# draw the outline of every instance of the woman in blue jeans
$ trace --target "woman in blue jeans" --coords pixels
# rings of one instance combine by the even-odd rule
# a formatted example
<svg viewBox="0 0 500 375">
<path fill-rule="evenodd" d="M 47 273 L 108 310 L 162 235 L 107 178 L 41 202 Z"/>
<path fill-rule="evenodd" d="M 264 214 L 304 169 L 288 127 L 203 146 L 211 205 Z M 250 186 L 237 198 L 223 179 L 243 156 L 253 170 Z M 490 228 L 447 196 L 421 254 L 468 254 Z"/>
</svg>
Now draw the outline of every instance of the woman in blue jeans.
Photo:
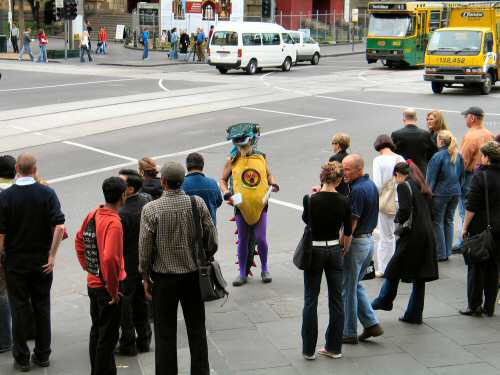
<svg viewBox="0 0 500 375">
<path fill-rule="evenodd" d="M 398 185 L 397 190 L 399 206 L 395 219 L 396 225 L 396 235 L 400 237 L 396 241 L 396 250 L 387 267 L 384 275 L 385 279 L 378 297 L 372 303 L 372 309 L 390 311 L 393 307 L 393 302 L 396 297 L 400 281 L 414 284 L 406 312 L 399 320 L 411 324 L 422 324 L 422 318 L 425 295 L 425 283 L 438 279 L 438 269 L 436 253 L 436 243 L 432 225 L 430 210 L 432 195 L 419 168 L 411 161 L 395 164 L 394 175 Z"/>
<path fill-rule="evenodd" d="M 452 252 L 453 237 L 454 229 L 454 218 L 461 194 L 465 176 L 464 162 L 457 145 L 456 139 L 450 131 L 446 130 L 439 132 L 437 136 L 437 144 L 439 151 L 433 156 L 428 165 L 427 174 L 427 183 L 431 189 L 433 194 L 433 221 L 436 229 L 437 251 L 438 262 L 442 262 L 447 261 Z"/>
<path fill-rule="evenodd" d="M 311 266 L 304 273 L 304 298 L 303 321 L 302 325 L 303 355 L 306 360 L 314 360 L 318 333 L 318 325 L 317 308 L 322 276 L 324 271 L 327 282 L 329 309 L 329 322 L 325 337 L 326 342 L 324 348 L 319 350 L 319 354 L 335 359 L 342 357 L 342 340 L 344 324 L 344 312 L 342 296 L 342 285 L 343 255 L 349 248 L 352 238 L 351 210 L 348 200 L 336 190 L 343 178 L 343 169 L 341 164 L 337 162 L 330 162 L 322 166 L 320 177 L 322 187 L 320 191 L 310 197 L 306 195 L 303 201 L 304 209 L 302 218 L 304 222 L 311 226 L 313 243 Z M 340 231 L 343 226 L 343 249 L 340 243 Z"/>
</svg>

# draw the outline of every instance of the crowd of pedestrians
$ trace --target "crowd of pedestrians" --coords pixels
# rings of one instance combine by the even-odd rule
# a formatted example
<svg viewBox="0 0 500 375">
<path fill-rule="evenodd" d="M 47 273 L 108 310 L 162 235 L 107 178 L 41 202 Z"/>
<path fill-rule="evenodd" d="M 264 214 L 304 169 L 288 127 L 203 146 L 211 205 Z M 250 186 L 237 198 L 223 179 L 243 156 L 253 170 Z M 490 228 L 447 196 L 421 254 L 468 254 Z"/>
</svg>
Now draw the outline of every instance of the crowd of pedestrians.
<svg viewBox="0 0 500 375">
<path fill-rule="evenodd" d="M 315 360 L 317 354 L 336 359 L 341 358 L 343 344 L 351 345 L 384 335 L 376 310 L 392 311 L 400 282 L 413 284 L 407 308 L 400 321 L 418 325 L 423 323 L 426 283 L 439 279 L 439 262 L 446 262 L 453 251 L 454 217 L 460 203 L 463 207 L 462 239 L 483 232 L 489 225 L 497 249 L 486 262 L 467 264 L 467 288 L 468 306 L 458 312 L 468 316 L 493 316 L 497 299 L 500 255 L 500 195 L 494 194 L 500 190 L 500 144 L 484 126 L 484 112 L 476 106 L 463 112 L 468 130 L 460 146 L 438 110 L 427 115 L 428 130 L 419 129 L 416 110 L 409 108 L 403 112 L 403 128 L 390 135 L 384 134 L 377 137 L 373 145 L 378 154 L 372 161 L 372 178 L 365 171 L 366 162 L 361 155 L 349 152 L 351 138 L 345 133 L 336 134 L 332 141 L 333 155 L 320 169 L 318 186 L 303 198 L 303 220 L 312 230 L 312 254 L 310 266 L 304 270 L 304 300 L 302 330 L 302 354 L 306 360 Z M 204 174 L 205 159 L 197 152 L 186 157 L 186 166 L 170 161 L 160 169 L 154 159 L 145 157 L 138 161 L 137 169 L 123 169 L 102 183 L 103 203 L 86 214 L 75 238 L 76 257 L 86 273 L 91 322 L 89 341 L 91 375 L 116 374 L 115 354 L 131 356 L 150 351 L 154 332 L 156 374 L 177 374 L 177 310 L 180 302 L 186 326 L 191 356 L 191 374 L 208 375 L 210 371 L 205 322 L 205 308 L 199 281 L 199 260 L 195 246 L 200 238 L 208 259 L 212 259 L 218 248 L 216 213 L 224 200 L 234 207 L 237 227 L 239 272 L 232 286 L 239 287 L 247 283 L 250 242 L 256 242 L 262 265 L 261 279 L 265 284 L 273 281 L 268 268 L 267 221 L 269 193 L 279 191 L 279 186 L 269 168 L 266 156 L 256 148 L 260 130 L 256 124 L 239 124 L 228 129 L 228 138 L 234 144 L 219 183 Z M 15 159 L 11 156 L 0 156 L 0 352 L 12 350 L 16 370 L 29 371 L 32 364 L 43 367 L 50 366 L 51 343 L 50 297 L 55 261 L 61 242 L 66 238 L 65 219 L 56 193 L 37 175 L 37 159 L 26 152 Z M 318 337 L 318 305 L 323 272 L 327 280 L 329 315 L 324 347 L 316 352 Z M 376 275 L 385 279 L 377 297 L 371 300 L 362 282 L 371 263 L 375 263 Z M 27 344 L 32 319 L 35 326 L 35 346 L 32 353 Z M 358 336 L 358 319 L 364 329 Z M 153 330 L 149 318 L 152 312 L 154 319 Z"/>
</svg>

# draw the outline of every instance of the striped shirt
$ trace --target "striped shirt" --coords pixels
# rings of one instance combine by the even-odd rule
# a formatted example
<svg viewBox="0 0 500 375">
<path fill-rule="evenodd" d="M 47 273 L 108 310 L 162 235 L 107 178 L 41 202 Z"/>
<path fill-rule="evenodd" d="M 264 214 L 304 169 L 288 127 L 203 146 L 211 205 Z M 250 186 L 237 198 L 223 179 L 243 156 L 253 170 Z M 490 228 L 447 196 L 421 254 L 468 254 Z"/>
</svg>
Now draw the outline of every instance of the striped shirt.
<svg viewBox="0 0 500 375">
<path fill-rule="evenodd" d="M 167 191 L 158 199 L 145 205 L 142 212 L 139 242 L 139 269 L 141 273 L 146 274 L 153 272 L 167 274 L 182 274 L 197 271 L 197 266 L 193 252 L 196 235 L 190 197 L 180 190 L 175 191 Z M 203 242 L 209 257 L 217 251 L 217 232 L 205 202 L 199 197 L 195 197 L 200 217 Z"/>
</svg>

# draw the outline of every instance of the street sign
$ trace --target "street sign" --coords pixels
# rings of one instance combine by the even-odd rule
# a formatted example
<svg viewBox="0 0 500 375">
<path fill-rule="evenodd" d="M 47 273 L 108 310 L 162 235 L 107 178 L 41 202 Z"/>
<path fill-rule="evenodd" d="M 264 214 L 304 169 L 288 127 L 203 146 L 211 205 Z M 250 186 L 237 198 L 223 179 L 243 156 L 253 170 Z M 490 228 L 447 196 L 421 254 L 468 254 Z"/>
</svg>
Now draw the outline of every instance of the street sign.
<svg viewBox="0 0 500 375">
<path fill-rule="evenodd" d="M 353 8 L 355 9 L 352 9 L 352 22 L 356 23 L 358 22 L 358 18 L 359 12 L 357 8 Z"/>
<path fill-rule="evenodd" d="M 125 25 L 116 25 L 116 30 L 115 39 L 118 40 L 123 40 L 123 36 L 125 27 Z"/>
<path fill-rule="evenodd" d="M 64 6 L 64 1 L 62 0 L 55 0 L 55 7 L 58 8 L 63 8 Z"/>
</svg>

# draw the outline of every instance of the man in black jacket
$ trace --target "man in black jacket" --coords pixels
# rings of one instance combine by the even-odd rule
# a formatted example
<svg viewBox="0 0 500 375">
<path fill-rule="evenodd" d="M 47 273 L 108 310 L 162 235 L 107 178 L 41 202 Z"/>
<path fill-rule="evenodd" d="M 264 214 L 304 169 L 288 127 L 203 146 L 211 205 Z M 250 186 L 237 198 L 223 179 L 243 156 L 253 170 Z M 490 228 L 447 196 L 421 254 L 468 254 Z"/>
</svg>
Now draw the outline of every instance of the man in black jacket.
<svg viewBox="0 0 500 375">
<path fill-rule="evenodd" d="M 137 171 L 124 169 L 119 172 L 120 176 L 127 182 L 127 199 L 125 205 L 119 211 L 122 221 L 124 232 L 124 250 L 125 266 L 127 277 L 123 285 L 124 294 L 122 303 L 121 336 L 119 342 L 118 354 L 130 356 L 136 356 L 138 351 L 142 353 L 149 351 L 152 334 L 149 322 L 147 304 L 142 283 L 142 276 L 138 270 L 138 246 L 141 214 L 143 206 L 152 200 L 151 198 L 144 194 L 139 193 L 142 187 L 142 179 Z"/>
<path fill-rule="evenodd" d="M 396 152 L 405 158 L 406 160 L 411 159 L 421 170 L 424 176 L 426 175 L 427 165 L 429 161 L 437 150 L 436 147 L 432 141 L 430 133 L 417 127 L 417 114 L 414 108 L 407 108 L 403 113 L 403 122 L 405 126 L 404 128 L 392 133 L 391 137 L 396 147 Z"/>
</svg>

